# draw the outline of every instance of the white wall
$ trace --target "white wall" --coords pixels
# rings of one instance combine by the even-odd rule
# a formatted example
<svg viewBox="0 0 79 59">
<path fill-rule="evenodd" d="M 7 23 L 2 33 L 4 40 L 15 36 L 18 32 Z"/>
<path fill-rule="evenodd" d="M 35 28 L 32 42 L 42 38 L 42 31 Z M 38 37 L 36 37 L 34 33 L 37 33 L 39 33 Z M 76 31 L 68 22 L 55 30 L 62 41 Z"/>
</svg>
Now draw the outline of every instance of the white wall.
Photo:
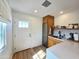
<svg viewBox="0 0 79 59">
<path fill-rule="evenodd" d="M 66 13 L 55 18 L 55 25 L 67 25 L 73 23 L 79 23 L 79 10 L 75 10 L 77 11 L 72 11 L 68 13 Z"/>
<path fill-rule="evenodd" d="M 9 20 L 10 18 L 10 21 L 12 17 L 11 16 L 11 10 L 6 0 L 0 0 L 0 16 L 4 18 L 6 19 L 4 20 Z"/>
<path fill-rule="evenodd" d="M 42 18 L 35 16 L 27 14 L 26 14 L 19 12 L 13 10 L 12 14 L 13 12 L 13 36 L 14 44 L 14 48 L 17 48 L 15 49 L 14 50 L 14 51 L 18 51 L 30 48 L 38 46 L 42 44 Z M 22 20 L 24 21 L 28 21 L 29 23 L 29 28 L 25 29 L 22 29 L 18 27 L 18 22 Z M 31 33 L 31 38 L 30 36 Z"/>
<path fill-rule="evenodd" d="M 5 1 L 7 0 L 0 0 L 0 17 L 4 18 L 2 20 L 7 22 L 7 44 L 5 50 L 1 53 L 0 54 L 0 59 L 11 59 L 12 55 L 12 22 L 11 11 L 7 2 Z"/>
</svg>

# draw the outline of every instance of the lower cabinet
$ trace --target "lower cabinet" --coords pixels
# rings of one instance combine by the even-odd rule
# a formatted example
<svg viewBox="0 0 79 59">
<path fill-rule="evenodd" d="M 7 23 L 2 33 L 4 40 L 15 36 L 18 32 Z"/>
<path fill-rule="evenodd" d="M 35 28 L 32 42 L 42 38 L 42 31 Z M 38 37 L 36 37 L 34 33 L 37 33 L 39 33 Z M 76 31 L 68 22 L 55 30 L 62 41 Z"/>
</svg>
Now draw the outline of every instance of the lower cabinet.
<svg viewBox="0 0 79 59">
<path fill-rule="evenodd" d="M 57 44 L 61 42 L 61 41 L 56 38 L 49 36 L 48 37 L 48 47 L 50 47 Z"/>
</svg>

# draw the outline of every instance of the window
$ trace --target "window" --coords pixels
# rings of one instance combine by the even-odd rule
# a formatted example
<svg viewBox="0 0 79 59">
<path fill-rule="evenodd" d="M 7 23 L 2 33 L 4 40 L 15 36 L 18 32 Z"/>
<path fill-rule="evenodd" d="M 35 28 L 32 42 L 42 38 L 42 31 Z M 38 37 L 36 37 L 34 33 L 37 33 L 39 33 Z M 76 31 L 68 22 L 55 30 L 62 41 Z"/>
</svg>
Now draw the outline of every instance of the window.
<svg viewBox="0 0 79 59">
<path fill-rule="evenodd" d="M 27 21 L 19 21 L 19 26 L 18 24 L 19 28 L 28 28 L 29 24 Z"/>
<path fill-rule="evenodd" d="M 6 23 L 0 22 L 0 52 L 2 48 L 3 49 L 5 47 L 6 41 Z"/>
</svg>

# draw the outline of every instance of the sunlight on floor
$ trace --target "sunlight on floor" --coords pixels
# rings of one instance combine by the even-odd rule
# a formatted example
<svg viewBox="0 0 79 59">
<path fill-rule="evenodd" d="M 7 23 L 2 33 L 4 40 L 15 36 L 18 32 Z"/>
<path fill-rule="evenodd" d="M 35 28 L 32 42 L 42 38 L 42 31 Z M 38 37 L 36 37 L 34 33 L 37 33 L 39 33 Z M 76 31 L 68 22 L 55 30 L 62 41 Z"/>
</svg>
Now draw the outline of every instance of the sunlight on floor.
<svg viewBox="0 0 79 59">
<path fill-rule="evenodd" d="M 33 54 L 33 59 L 43 59 L 46 55 L 44 51 L 42 50 L 38 51 L 34 56 Z"/>
</svg>

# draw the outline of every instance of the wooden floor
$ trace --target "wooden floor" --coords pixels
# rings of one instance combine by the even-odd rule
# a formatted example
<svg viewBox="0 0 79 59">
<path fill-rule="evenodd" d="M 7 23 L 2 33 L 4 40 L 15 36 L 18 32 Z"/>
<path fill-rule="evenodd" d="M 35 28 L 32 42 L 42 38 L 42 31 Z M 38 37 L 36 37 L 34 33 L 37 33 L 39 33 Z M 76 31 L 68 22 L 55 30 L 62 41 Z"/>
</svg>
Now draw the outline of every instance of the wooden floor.
<svg viewBox="0 0 79 59">
<path fill-rule="evenodd" d="M 38 46 L 40 47 L 36 47 L 34 48 L 28 49 L 18 52 L 17 52 L 13 55 L 13 59 L 46 59 L 46 48 L 42 46 Z"/>
</svg>

